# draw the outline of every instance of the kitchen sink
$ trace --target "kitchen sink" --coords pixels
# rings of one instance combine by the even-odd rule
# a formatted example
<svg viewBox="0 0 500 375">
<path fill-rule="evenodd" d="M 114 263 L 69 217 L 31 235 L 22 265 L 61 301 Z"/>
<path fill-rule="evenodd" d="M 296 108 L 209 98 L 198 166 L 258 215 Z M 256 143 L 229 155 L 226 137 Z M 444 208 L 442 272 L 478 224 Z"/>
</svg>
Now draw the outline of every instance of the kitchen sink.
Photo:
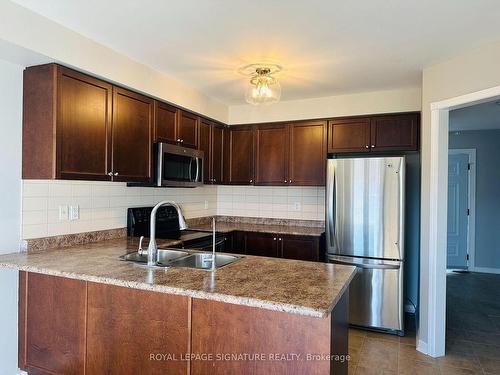
<svg viewBox="0 0 500 375">
<path fill-rule="evenodd" d="M 212 253 L 194 253 L 189 255 L 169 262 L 166 266 L 171 267 L 182 267 L 209 270 L 212 268 Z M 241 257 L 237 256 L 221 254 L 216 254 L 216 268 L 220 268 L 227 265 L 235 262 L 241 259 Z"/>
<path fill-rule="evenodd" d="M 189 253 L 185 251 L 176 250 L 170 249 L 158 249 L 158 257 L 159 263 L 164 266 L 168 263 L 178 258 L 183 257 L 189 255 Z M 137 252 L 130 253 L 120 256 L 120 260 L 130 261 L 138 263 L 147 263 L 147 253 L 141 255 Z"/>
</svg>

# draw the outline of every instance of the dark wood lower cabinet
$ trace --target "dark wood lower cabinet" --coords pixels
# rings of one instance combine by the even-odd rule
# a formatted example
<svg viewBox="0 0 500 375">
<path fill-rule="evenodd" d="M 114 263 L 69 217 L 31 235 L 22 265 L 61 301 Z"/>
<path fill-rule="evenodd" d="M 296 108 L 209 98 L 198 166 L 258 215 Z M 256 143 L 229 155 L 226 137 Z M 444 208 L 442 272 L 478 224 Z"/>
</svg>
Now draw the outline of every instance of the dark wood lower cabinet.
<svg viewBox="0 0 500 375">
<path fill-rule="evenodd" d="M 55 374 L 68 375 L 85 374 L 86 326 L 86 283 L 82 281 L 33 273 L 22 273 L 20 279 L 20 298 L 19 363 L 20 368 L 32 374 Z"/>
<path fill-rule="evenodd" d="M 347 374 L 347 361 L 328 360 L 332 354 L 345 357 L 347 353 L 348 291 L 342 296 L 329 317 L 317 318 L 219 302 L 58 277 L 20 271 L 19 304 L 19 367 L 32 375 L 84 375 L 189 374 L 194 375 L 227 374 L 265 374 L 336 375 Z M 301 357 L 289 357 L 293 353 Z M 254 357 L 245 360 L 244 355 Z"/>
<path fill-rule="evenodd" d="M 140 374 L 186 374 L 188 370 L 188 362 L 179 359 L 189 352 L 189 313 L 190 306 L 188 297 L 165 294 L 95 283 L 88 283 L 87 360 L 86 374 L 96 375 L 101 374 L 131 375 Z M 163 360 L 161 356 L 166 354 L 173 356 L 180 360 Z"/>
<path fill-rule="evenodd" d="M 331 315 L 325 318 L 318 318 L 302 316 L 238 305 L 234 305 L 213 301 L 193 299 L 192 308 L 192 353 L 209 355 L 206 360 L 193 360 L 191 364 L 191 374 L 201 375 L 232 374 L 258 375 L 263 374 L 312 375 L 328 374 L 347 375 L 349 362 L 345 359 L 348 353 L 348 308 L 348 293 L 346 292 L 334 309 Z"/>
<path fill-rule="evenodd" d="M 320 237 L 316 236 L 292 235 L 286 235 L 271 233 L 237 231 L 233 233 L 232 246 L 231 250 L 225 250 L 228 252 L 237 253 L 260 256 L 275 257 L 279 257 L 283 258 L 310 261 L 320 261 L 321 245 Z"/>
</svg>

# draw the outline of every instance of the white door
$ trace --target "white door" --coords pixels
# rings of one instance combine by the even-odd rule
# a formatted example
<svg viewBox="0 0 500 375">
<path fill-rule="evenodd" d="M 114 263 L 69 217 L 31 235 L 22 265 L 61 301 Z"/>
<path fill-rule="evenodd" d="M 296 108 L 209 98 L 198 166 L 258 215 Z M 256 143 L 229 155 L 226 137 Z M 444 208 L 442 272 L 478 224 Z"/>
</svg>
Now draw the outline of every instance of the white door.
<svg viewBox="0 0 500 375">
<path fill-rule="evenodd" d="M 469 184 L 468 177 L 469 155 L 465 153 L 449 153 L 448 173 L 448 221 L 447 232 L 447 268 L 458 269 L 467 269 L 468 239 L 468 208 Z"/>
</svg>

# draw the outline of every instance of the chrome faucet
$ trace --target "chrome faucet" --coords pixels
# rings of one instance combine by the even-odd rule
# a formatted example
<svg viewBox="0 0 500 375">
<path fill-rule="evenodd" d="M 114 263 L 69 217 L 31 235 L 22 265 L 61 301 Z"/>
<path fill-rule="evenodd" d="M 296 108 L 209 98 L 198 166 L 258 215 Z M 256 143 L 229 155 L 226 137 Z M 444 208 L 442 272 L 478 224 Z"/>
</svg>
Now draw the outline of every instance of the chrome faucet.
<svg viewBox="0 0 500 375">
<path fill-rule="evenodd" d="M 147 266 L 155 266 L 157 261 L 157 250 L 158 250 L 155 236 L 156 228 L 156 215 L 157 211 L 160 207 L 165 205 L 169 205 L 175 208 L 178 214 L 179 228 L 181 230 L 187 229 L 187 225 L 181 211 L 181 209 L 178 204 L 172 201 L 161 201 L 153 208 L 151 212 L 150 223 L 150 240 L 147 251 Z"/>
</svg>

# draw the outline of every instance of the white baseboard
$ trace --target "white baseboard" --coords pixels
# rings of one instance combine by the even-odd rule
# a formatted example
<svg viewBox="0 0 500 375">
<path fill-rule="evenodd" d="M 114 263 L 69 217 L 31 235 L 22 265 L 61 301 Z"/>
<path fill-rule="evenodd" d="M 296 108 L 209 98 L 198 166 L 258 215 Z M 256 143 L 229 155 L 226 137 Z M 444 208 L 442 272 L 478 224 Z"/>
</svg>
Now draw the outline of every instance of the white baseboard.
<svg viewBox="0 0 500 375">
<path fill-rule="evenodd" d="M 428 355 L 428 347 L 427 343 L 420 340 L 417 340 L 417 343 L 416 350 L 426 355 Z"/>
<path fill-rule="evenodd" d="M 496 268 L 480 267 L 476 267 L 472 268 L 469 268 L 469 272 L 487 273 L 496 274 L 500 274 L 500 268 Z"/>
</svg>

